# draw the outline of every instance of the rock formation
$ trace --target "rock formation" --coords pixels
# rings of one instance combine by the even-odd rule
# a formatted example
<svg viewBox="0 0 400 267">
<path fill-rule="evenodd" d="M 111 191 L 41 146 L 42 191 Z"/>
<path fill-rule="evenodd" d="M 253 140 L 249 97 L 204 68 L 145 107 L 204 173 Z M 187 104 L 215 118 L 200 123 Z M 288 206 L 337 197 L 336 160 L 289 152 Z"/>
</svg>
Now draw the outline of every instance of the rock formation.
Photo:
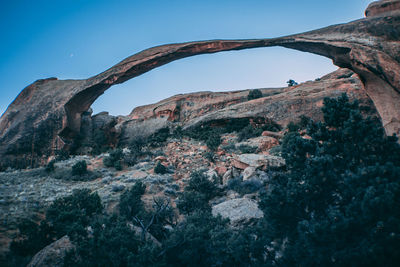
<svg viewBox="0 0 400 267">
<path fill-rule="evenodd" d="M 263 217 L 263 213 L 258 207 L 257 203 L 251 199 L 243 198 L 237 198 L 239 199 L 234 199 L 223 202 L 212 207 L 212 214 L 215 216 L 220 215 L 224 218 L 229 218 L 231 223 L 234 225 L 246 223 L 254 219 L 261 218 Z"/>
<path fill-rule="evenodd" d="M 85 80 L 58 80 L 54 78 L 39 80 L 25 88 L 10 106 L 0 119 L 0 155 L 3 165 L 19 160 L 21 166 L 32 164 L 50 155 L 55 149 L 68 148 L 69 141 L 80 134 L 82 116 L 97 98 L 113 85 L 121 83 L 167 63 L 186 57 L 203 54 L 260 47 L 280 46 L 321 55 L 332 59 L 335 65 L 353 70 L 360 78 L 368 95 L 372 100 L 379 114 L 387 134 L 399 133 L 400 127 L 400 9 L 398 0 L 386 0 L 372 3 L 367 9 L 365 18 L 345 24 L 336 25 L 308 32 L 279 38 L 243 40 L 216 40 L 164 45 L 147 49 L 128 58 L 100 74 Z M 156 108 L 155 113 L 172 119 L 176 118 L 173 108 L 166 114 L 159 113 Z"/>
<path fill-rule="evenodd" d="M 302 115 L 308 116 L 315 120 L 322 120 L 322 114 L 320 108 L 325 97 L 337 97 L 346 92 L 351 99 L 357 99 L 363 107 L 370 109 L 367 115 L 375 115 L 375 108 L 366 93 L 359 78 L 351 70 L 340 69 L 315 81 L 310 81 L 291 87 L 267 89 L 259 89 L 264 97 L 248 101 L 249 90 L 229 92 L 202 92 L 177 95 L 153 104 L 135 108 L 128 116 L 120 116 L 116 118 L 102 113 L 91 117 L 94 123 L 90 123 L 85 119 L 85 125 L 97 125 L 92 132 L 99 128 L 106 128 L 108 132 L 114 133 L 118 145 L 128 145 L 131 141 L 141 137 L 150 135 L 160 128 L 174 124 L 181 125 L 184 129 L 200 127 L 204 125 L 223 126 L 238 120 L 247 120 L 262 124 L 269 121 L 273 121 L 284 126 L 291 121 L 296 121 Z M 87 143 L 91 143 L 89 135 Z M 102 124 L 98 121 L 105 122 Z"/>
<path fill-rule="evenodd" d="M 65 236 L 60 239 L 52 243 L 41 250 L 35 255 L 27 266 L 28 267 L 51 267 L 64 266 L 64 259 L 68 252 L 76 248 L 75 247 L 70 240 L 68 236 Z"/>
</svg>

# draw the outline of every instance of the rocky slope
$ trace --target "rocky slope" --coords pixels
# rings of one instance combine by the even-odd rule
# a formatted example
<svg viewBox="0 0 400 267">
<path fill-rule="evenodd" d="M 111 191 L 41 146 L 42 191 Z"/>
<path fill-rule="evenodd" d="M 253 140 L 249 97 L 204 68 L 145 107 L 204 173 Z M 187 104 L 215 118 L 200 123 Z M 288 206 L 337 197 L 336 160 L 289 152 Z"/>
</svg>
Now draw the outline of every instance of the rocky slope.
<svg viewBox="0 0 400 267">
<path fill-rule="evenodd" d="M 96 156 L 77 156 L 71 159 L 56 163 L 56 172 L 51 174 L 45 172 L 43 168 L 18 171 L 11 169 L 0 174 L 0 243 L 3 251 L 7 248 L 8 243 L 15 233 L 16 224 L 23 218 L 33 218 L 40 219 L 45 208 L 57 198 L 71 194 L 74 189 L 87 188 L 98 193 L 109 211 L 113 211 L 121 193 L 140 179 L 147 185 L 147 197 L 150 201 L 153 196 L 166 196 L 174 199 L 185 186 L 187 178 L 193 170 L 206 169 L 211 177 L 215 175 L 219 179 L 222 186 L 226 186 L 230 179 L 241 176 L 243 180 L 259 179 L 264 180 L 268 178 L 259 169 L 264 169 L 277 160 L 267 152 L 273 147 L 278 145 L 282 133 L 265 133 L 265 135 L 238 143 L 236 134 L 228 134 L 224 136 L 222 144 L 216 154 L 214 162 L 204 156 L 209 150 L 204 143 L 189 138 L 171 139 L 163 146 L 154 151 L 152 155 L 144 157 L 137 165 L 121 171 L 105 167 L 102 162 L 107 153 Z M 366 94 L 357 75 L 347 69 L 340 69 L 317 80 L 286 88 L 260 89 L 264 97 L 249 101 L 247 97 L 250 90 L 217 93 L 205 92 L 177 95 L 154 104 L 135 108 L 128 116 L 113 117 L 104 112 L 93 116 L 88 112 L 83 114 L 81 131 L 84 137 L 83 144 L 80 148 L 80 152 L 90 151 L 94 138 L 93 134 L 99 128 L 110 136 L 111 143 L 124 147 L 130 140 L 150 134 L 166 125 L 172 127 L 179 125 L 189 128 L 210 124 L 222 126 L 225 122 L 243 118 L 251 120 L 258 118 L 268 118 L 284 126 L 291 121 L 295 121 L 302 115 L 307 115 L 316 120 L 322 119 L 321 108 L 324 97 L 336 97 L 345 92 L 353 99 L 358 99 L 368 115 L 376 115 L 374 106 Z M 85 182 L 66 179 L 71 175 L 71 167 L 80 160 L 84 160 L 88 163 L 89 169 L 95 171 L 97 179 Z M 236 199 L 241 196 L 234 194 L 216 201 L 217 209 L 226 205 L 241 203 L 253 207 L 252 212 L 259 217 L 259 213 L 248 200 Z M 157 161 L 169 166 L 170 174 L 161 175 L 155 174 L 153 170 Z M 240 149 L 241 144 L 255 149 L 256 154 L 243 153 Z"/>
<path fill-rule="evenodd" d="M 399 133 L 400 123 L 400 13 L 398 0 L 386 0 L 372 3 L 366 11 L 367 17 L 350 23 L 337 25 L 305 33 L 271 39 L 237 40 L 217 40 L 165 45 L 148 49 L 130 57 L 102 73 L 85 80 L 58 80 L 54 78 L 37 81 L 25 88 L 9 107 L 0 120 L 0 155 L 3 166 L 11 164 L 25 166 L 42 163 L 56 150 L 62 149 L 71 150 L 71 142 L 82 133 L 82 122 L 93 102 L 106 90 L 112 86 L 142 74 L 152 69 L 178 59 L 200 54 L 259 47 L 280 46 L 313 53 L 331 58 L 335 65 L 353 70 L 360 77 L 366 93 L 372 100 L 388 134 Z M 165 120 L 177 120 L 177 107 L 183 107 L 175 101 L 169 108 L 168 103 L 147 113 L 161 119 L 153 122 L 153 128 L 158 127 Z M 220 119 L 231 114 L 236 118 L 243 109 L 249 115 L 251 105 L 241 104 L 236 108 L 222 106 L 224 111 L 190 123 L 186 127 L 205 121 Z M 132 114 L 130 122 L 123 118 L 112 123 L 119 123 L 125 125 L 117 129 L 132 129 L 129 124 L 148 111 L 145 107 L 143 111 L 137 110 Z M 271 97 L 272 104 L 277 100 L 279 104 L 269 106 L 271 114 L 282 106 L 279 96 Z M 295 106 L 301 103 L 301 92 L 297 97 L 293 91 L 292 96 L 296 98 L 289 106 Z M 145 126 L 149 124 L 149 120 L 143 120 Z M 304 104 L 311 110 L 310 102 Z M 128 131 L 124 133 L 128 135 L 133 131 Z M 192 118 L 188 115 L 183 118 Z M 150 115 L 144 115 L 145 119 Z M 112 134 L 111 139 L 116 137 Z"/>
<path fill-rule="evenodd" d="M 185 137 L 181 139 L 170 138 L 160 146 L 150 148 L 151 152 L 141 156 L 139 161 L 135 165 L 119 171 L 112 167 L 105 167 L 102 160 L 110 154 L 106 153 L 98 156 L 78 156 L 55 163 L 55 171 L 49 173 L 43 168 L 11 171 L 0 173 L 0 254 L 7 251 L 9 243 L 16 235 L 16 229 L 19 222 L 24 219 L 31 219 L 39 221 L 43 218 L 43 211 L 57 198 L 69 195 L 76 189 L 87 188 L 99 194 L 107 211 L 111 213 L 117 212 L 117 206 L 120 195 L 133 185 L 140 180 L 146 185 L 146 193 L 143 198 L 150 206 L 154 197 L 164 197 L 174 201 L 183 190 L 191 173 L 197 170 L 204 170 L 211 179 L 216 179 L 221 188 L 226 188 L 229 192 L 224 196 L 214 199 L 211 204 L 215 206 L 214 213 L 219 213 L 220 207 L 229 207 L 221 215 L 233 219 L 233 223 L 246 222 L 263 215 L 251 199 L 257 196 L 250 194 L 239 194 L 234 191 L 229 191 L 230 180 L 237 179 L 253 183 L 259 188 L 269 177 L 264 171 L 271 167 L 284 165 L 284 161 L 278 156 L 270 155 L 269 150 L 280 143 L 277 139 L 267 136 L 262 136 L 239 142 L 235 133 L 222 135 L 223 142 L 210 160 L 206 155 L 209 150 L 203 142 Z M 71 167 L 78 162 L 83 160 L 87 163 L 89 170 L 93 171 L 93 180 L 85 181 L 72 180 Z M 153 171 L 157 162 L 161 162 L 169 171 L 165 174 L 158 174 Z M 252 148 L 251 153 L 242 149 L 241 144 Z M 239 213 L 235 211 L 237 207 L 241 207 Z"/>
<path fill-rule="evenodd" d="M 104 165 L 103 160 L 109 155 L 105 153 L 96 156 L 84 155 L 57 162 L 55 172 L 49 173 L 42 168 L 22 170 L 9 170 L 0 174 L 0 243 L 3 251 L 7 249 L 9 241 L 14 237 L 17 223 L 24 218 L 32 218 L 40 220 L 46 207 L 57 198 L 71 194 L 74 189 L 87 188 L 99 194 L 108 212 L 114 212 L 121 194 L 140 179 L 148 186 L 145 197 L 150 203 L 153 197 L 163 196 L 174 200 L 184 188 L 191 171 L 205 169 L 210 178 L 217 178 L 221 187 L 228 188 L 231 180 L 236 179 L 258 186 L 268 180 L 268 175 L 264 172 L 271 168 L 280 167 L 286 163 L 278 156 L 272 155 L 271 149 L 279 145 L 283 132 L 271 132 L 265 131 L 262 135 L 239 142 L 236 132 L 223 135 L 221 144 L 215 153 L 211 152 L 204 142 L 187 137 L 170 136 L 166 143 L 150 149 L 150 153 L 143 155 L 137 163 L 120 171 Z M 285 127 L 290 121 L 296 121 L 302 115 L 309 115 L 315 120 L 322 119 L 321 106 L 325 97 L 336 97 L 346 92 L 351 99 L 358 99 L 366 114 L 377 115 L 373 105 L 366 94 L 357 75 L 348 70 L 340 69 L 319 79 L 291 87 L 270 89 L 260 89 L 264 97 L 248 101 L 249 90 L 219 93 L 203 92 L 174 96 L 158 103 L 136 108 L 127 117 L 114 117 L 104 113 L 92 116 L 89 112 L 84 114 L 81 132 L 85 134 L 80 148 L 81 152 L 90 151 L 94 139 L 93 133 L 100 128 L 113 137 L 114 144 L 123 148 L 129 144 L 128 140 L 140 136 L 146 131 L 150 133 L 164 125 L 174 127 L 181 125 L 192 129 L 202 125 L 213 125 L 216 129 L 228 121 L 234 122 L 244 118 L 254 122 L 256 118 L 269 118 Z M 214 213 L 224 210 L 220 215 L 230 217 L 236 223 L 249 221 L 254 216 L 261 216 L 253 201 L 254 195 L 242 196 L 233 191 L 221 198 L 213 200 Z M 87 181 L 76 181 L 71 178 L 71 167 L 81 159 L 87 162 L 89 170 L 93 171 L 95 180 Z M 168 167 L 168 173 L 161 175 L 153 172 L 157 161 Z M 212 160 L 208 154 L 214 155 Z"/>
</svg>

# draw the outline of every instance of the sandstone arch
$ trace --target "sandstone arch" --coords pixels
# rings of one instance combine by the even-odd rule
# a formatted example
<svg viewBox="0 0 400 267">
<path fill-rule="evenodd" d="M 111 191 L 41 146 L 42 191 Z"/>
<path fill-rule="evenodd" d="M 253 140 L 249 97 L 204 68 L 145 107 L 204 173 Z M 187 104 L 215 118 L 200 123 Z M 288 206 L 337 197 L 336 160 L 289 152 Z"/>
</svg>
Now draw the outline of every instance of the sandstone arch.
<svg viewBox="0 0 400 267">
<path fill-rule="evenodd" d="M 60 136 L 67 139 L 72 137 L 80 130 L 81 116 L 102 93 L 113 85 L 118 84 L 172 61 L 191 56 L 223 51 L 247 49 L 261 47 L 280 46 L 320 55 L 330 58 L 336 66 L 351 69 L 358 74 L 364 85 L 366 91 L 375 104 L 387 134 L 399 133 L 400 129 L 400 8 L 397 0 L 373 2 L 366 11 L 367 17 L 362 19 L 345 24 L 336 25 L 304 33 L 271 39 L 235 40 L 216 40 L 164 45 L 145 50 L 126 59 L 102 73 L 85 80 L 58 80 L 54 78 L 37 81 L 23 90 L 13 103 L 9 107 L 0 120 L 0 155 L 20 153 L 28 153 L 36 149 L 30 145 L 34 140 L 38 140 L 40 144 L 49 149 L 56 143 Z M 51 138 L 35 135 L 35 129 L 46 129 Z M 49 139 L 47 143 L 43 138 Z"/>
</svg>

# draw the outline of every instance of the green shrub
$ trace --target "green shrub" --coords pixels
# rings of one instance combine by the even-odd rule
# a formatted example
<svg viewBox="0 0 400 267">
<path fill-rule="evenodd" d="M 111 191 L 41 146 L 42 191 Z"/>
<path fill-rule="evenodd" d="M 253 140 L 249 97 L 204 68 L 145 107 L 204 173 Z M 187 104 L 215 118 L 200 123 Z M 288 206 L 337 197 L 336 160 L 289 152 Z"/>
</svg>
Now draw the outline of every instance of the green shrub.
<svg viewBox="0 0 400 267">
<path fill-rule="evenodd" d="M 221 142 L 221 137 L 218 133 L 212 132 L 208 137 L 205 142 L 208 148 L 213 151 L 217 150 L 222 141 Z"/>
<path fill-rule="evenodd" d="M 132 222 L 139 227 L 147 226 L 147 231 L 155 237 L 159 239 L 165 238 L 167 231 L 164 227 L 165 224 L 172 224 L 174 220 L 174 214 L 172 209 L 168 200 L 159 198 L 153 198 L 153 205 L 152 209 L 145 209 L 144 205 L 141 199 L 142 196 L 145 192 L 146 187 L 139 181 L 129 190 L 128 190 L 121 195 L 119 208 L 120 214 L 126 219 Z"/>
<path fill-rule="evenodd" d="M 228 121 L 226 123 L 222 129 L 221 128 L 221 133 L 230 133 L 239 131 L 251 123 L 249 118 L 236 118 Z"/>
<path fill-rule="evenodd" d="M 146 145 L 147 140 L 143 138 L 136 138 L 135 140 L 131 141 L 131 143 L 129 145 L 129 149 L 131 154 L 136 157 L 139 157 L 143 155 L 143 149 Z"/>
<path fill-rule="evenodd" d="M 259 128 L 256 128 L 251 125 L 249 125 L 245 127 L 239 132 L 238 133 L 238 140 L 241 141 L 251 138 L 260 136 L 262 134 L 263 130 Z"/>
<path fill-rule="evenodd" d="M 270 154 L 272 155 L 281 156 L 282 154 L 282 147 L 279 145 L 272 147 L 269 151 Z"/>
<path fill-rule="evenodd" d="M 188 184 L 188 186 L 184 189 L 190 191 L 195 191 L 203 194 L 208 198 L 206 199 L 210 199 L 214 197 L 218 194 L 218 189 L 215 183 L 211 182 L 203 171 L 194 171 L 191 175 Z"/>
<path fill-rule="evenodd" d="M 78 155 L 83 144 L 84 139 L 84 135 L 83 137 L 82 133 L 80 133 L 73 137 L 72 142 L 70 146 L 70 147 L 69 151 L 71 155 Z"/>
<path fill-rule="evenodd" d="M 215 156 L 213 151 L 208 151 L 203 153 L 203 157 L 209 161 L 210 162 L 215 162 L 214 156 Z"/>
<path fill-rule="evenodd" d="M 87 166 L 86 161 L 82 160 L 83 161 L 78 161 L 77 163 L 72 166 L 72 175 L 75 176 L 81 176 L 87 173 Z"/>
<path fill-rule="evenodd" d="M 288 87 L 294 86 L 299 84 L 298 83 L 292 79 L 291 79 L 287 81 Z"/>
<path fill-rule="evenodd" d="M 247 181 L 242 181 L 242 179 L 238 177 L 231 179 L 228 182 L 227 187 L 229 190 L 233 190 L 242 195 L 253 193 L 260 191 L 263 187 L 263 183 L 260 181 L 255 179 L 245 180 Z"/>
<path fill-rule="evenodd" d="M 93 143 L 91 144 L 92 150 L 92 154 L 97 155 L 106 151 L 109 147 L 109 142 L 108 138 L 105 133 L 104 130 L 100 129 L 94 129 L 93 134 Z"/>
<path fill-rule="evenodd" d="M 282 130 L 282 129 L 281 125 L 280 125 L 274 121 L 273 120 L 269 120 L 261 127 L 262 131 L 268 131 L 277 132 L 281 130 Z"/>
<path fill-rule="evenodd" d="M 163 174 L 167 173 L 167 169 L 163 164 L 162 165 L 160 161 L 158 161 L 154 169 L 154 173 L 161 174 Z"/>
<path fill-rule="evenodd" d="M 237 118 L 239 119 L 234 119 L 227 122 L 225 121 L 221 122 L 221 126 L 217 126 L 203 125 L 202 126 L 184 131 L 185 135 L 198 140 L 205 142 L 209 149 L 214 151 L 218 149 L 218 148 L 221 143 L 221 135 L 225 133 L 229 133 L 237 131 L 240 137 L 238 138 L 241 140 L 261 135 L 263 130 L 268 130 L 275 131 L 280 130 L 280 126 L 271 120 L 266 122 L 265 124 L 259 127 L 253 127 L 250 123 L 249 118 Z M 264 122 L 266 118 L 258 118 L 260 119 Z"/>
<path fill-rule="evenodd" d="M 287 126 L 288 131 L 291 132 L 297 132 L 297 131 L 306 129 L 309 124 L 312 123 L 312 120 L 308 117 L 304 115 L 302 115 L 301 114 L 300 119 L 297 123 L 291 121 Z"/>
<path fill-rule="evenodd" d="M 137 138 L 130 143 L 126 152 L 121 151 L 123 150 L 118 149 L 116 153 L 118 153 L 117 154 L 106 160 L 106 164 L 110 166 L 110 167 L 114 167 L 118 170 L 121 170 L 123 165 L 132 166 L 134 166 L 138 161 L 140 157 L 146 154 L 145 150 L 144 152 L 144 148 L 146 145 L 146 140 L 142 138 Z"/>
<path fill-rule="evenodd" d="M 202 210 L 205 211 L 210 211 L 211 207 L 209 206 L 207 197 L 203 194 L 195 191 L 187 191 L 185 190 L 179 197 L 178 201 L 177 202 L 177 206 L 179 210 L 182 214 L 189 214 L 193 212 Z"/>
<path fill-rule="evenodd" d="M 189 137 L 197 140 L 201 140 L 203 141 L 207 140 L 211 132 L 218 131 L 218 132 L 221 130 L 214 128 L 213 128 L 207 125 L 203 125 L 198 127 L 189 129 L 185 131 L 184 132 L 185 135 Z"/>
<path fill-rule="evenodd" d="M 184 136 L 184 132 L 181 126 L 177 126 L 173 131 L 172 137 L 173 136 L 175 138 L 180 139 Z"/>
<path fill-rule="evenodd" d="M 257 147 L 249 146 L 251 145 L 242 144 L 238 146 L 238 150 L 242 153 L 254 153 L 256 152 L 258 148 Z"/>
<path fill-rule="evenodd" d="M 325 99 L 323 108 L 325 123 L 309 123 L 307 133 L 312 139 L 304 139 L 296 132 L 286 133 L 282 145 L 282 152 L 289 170 L 285 173 L 277 173 L 271 180 L 268 192 L 262 196 L 261 206 L 264 212 L 268 230 L 264 231 L 264 243 L 286 239 L 284 251 L 271 250 L 270 258 L 276 260 L 274 265 L 329 266 L 333 265 L 344 266 L 396 266 L 400 259 L 400 239 L 395 237 L 400 231 L 400 207 L 399 203 L 400 189 L 400 147 L 395 137 L 386 137 L 380 123 L 370 118 L 363 118 L 359 111 L 357 102 L 349 102 L 346 94 L 336 99 Z M 308 250 L 307 257 L 303 252 Z M 277 246 L 283 245 L 282 240 Z"/>
<path fill-rule="evenodd" d="M 199 127 L 185 131 L 185 135 L 186 135 L 194 139 L 200 140 L 206 143 L 207 147 L 211 150 L 216 150 L 221 143 L 221 134 L 223 133 L 223 129 L 222 128 L 206 126 L 201 126 L 203 127 Z"/>
<path fill-rule="evenodd" d="M 84 174 L 77 174 L 73 175 L 70 169 L 64 168 L 56 168 L 53 172 L 49 173 L 50 176 L 56 179 L 64 180 L 69 181 L 91 181 L 96 179 L 101 176 L 100 172 L 87 170 Z"/>
<path fill-rule="evenodd" d="M 170 199 L 161 197 L 153 198 L 153 204 L 151 208 L 147 210 L 147 217 L 143 216 L 142 220 L 149 224 L 149 222 L 153 222 L 149 228 L 149 233 L 154 236 L 157 240 L 161 240 L 163 241 L 167 239 L 170 233 L 170 231 L 164 226 L 174 227 L 176 224 L 176 215 L 173 209 L 170 204 Z M 154 218 L 154 220 L 151 219 Z"/>
<path fill-rule="evenodd" d="M 253 89 L 255 90 L 250 90 L 247 98 L 248 98 L 249 101 L 255 99 L 261 98 L 262 96 L 262 92 L 258 89 Z"/>
<path fill-rule="evenodd" d="M 358 101 L 350 102 L 347 95 L 344 93 L 337 99 L 324 98 L 324 105 L 322 108 L 324 115 L 324 119 L 326 124 L 332 127 L 339 127 L 343 125 L 343 123 L 349 120 L 352 114 L 358 107 Z"/>
<path fill-rule="evenodd" d="M 111 151 L 108 156 L 103 159 L 103 164 L 107 167 L 113 167 L 117 169 L 118 170 L 122 170 L 122 165 L 121 161 L 124 155 L 122 149 L 116 149 L 112 151 Z"/>
<path fill-rule="evenodd" d="M 138 163 L 138 156 L 133 153 L 125 153 L 123 157 L 122 162 L 128 166 L 133 166 Z M 123 166 L 121 163 L 121 171 L 123 167 Z M 115 165 L 114 166 L 115 168 Z"/>
<path fill-rule="evenodd" d="M 123 168 L 121 161 L 117 161 L 114 163 L 114 167 L 117 171 L 121 171 Z"/>
<path fill-rule="evenodd" d="M 54 172 L 55 170 L 55 162 L 57 161 L 53 160 L 51 161 L 46 165 L 45 170 L 47 173 Z"/>
<path fill-rule="evenodd" d="M 93 193 L 88 189 L 81 189 L 79 190 L 75 190 L 72 195 L 56 199 L 52 205 L 48 209 L 46 213 L 46 222 L 50 224 L 54 228 L 57 238 L 59 238 L 66 234 L 72 235 L 75 230 L 83 228 L 91 223 L 91 220 L 95 214 L 102 214 L 103 208 L 100 198 L 97 193 Z"/>
<path fill-rule="evenodd" d="M 65 261 L 65 266 L 131 266 L 129 262 L 134 262 L 135 257 L 139 251 L 140 247 L 143 246 L 140 237 L 136 234 L 134 230 L 129 227 L 125 221 L 121 221 L 116 217 L 106 217 L 92 227 L 92 238 L 84 238 L 78 242 L 74 242 L 76 245 L 76 256 L 73 254 L 69 254 Z"/>
<path fill-rule="evenodd" d="M 141 181 L 138 181 L 128 190 L 123 193 L 120 198 L 120 202 L 119 207 L 120 215 L 130 218 L 139 214 L 141 214 L 144 212 L 144 208 L 143 204 L 141 200 L 142 195 L 145 193 L 146 187 Z"/>
<path fill-rule="evenodd" d="M 19 224 L 19 236 L 11 243 L 10 252 L 8 256 L 8 262 L 14 262 L 18 261 L 27 262 L 35 254 L 40 250 L 49 244 L 65 235 L 69 235 L 72 239 L 81 235 L 86 237 L 86 232 L 85 228 L 91 223 L 95 216 L 102 213 L 103 209 L 100 199 L 97 193 L 92 193 L 86 188 L 81 190 L 75 190 L 72 195 L 56 199 L 46 211 L 46 219 L 38 223 L 29 220 L 25 220 Z"/>
<path fill-rule="evenodd" d="M 58 150 L 55 152 L 56 156 L 56 161 L 60 161 L 69 159 L 70 157 L 69 152 L 65 150 Z"/>
<path fill-rule="evenodd" d="M 125 192 L 120 198 L 120 217 L 114 216 L 104 216 L 92 224 L 92 232 L 90 236 L 84 236 L 80 239 L 75 239 L 76 251 L 75 255 L 71 254 L 64 263 L 69 266 L 149 266 L 162 265 L 161 249 L 154 237 L 160 240 L 166 237 L 166 230 L 163 226 L 166 220 L 171 219 L 170 209 L 164 202 L 158 199 L 154 201 L 155 205 L 154 210 L 146 211 L 140 197 L 145 193 L 145 187 L 139 180 L 133 187 Z M 148 233 L 152 234 L 153 238 L 147 238 Z"/>
<path fill-rule="evenodd" d="M 235 144 L 234 142 L 230 140 L 226 145 L 221 146 L 221 149 L 228 152 L 235 152 L 236 148 Z"/>
<path fill-rule="evenodd" d="M 186 218 L 171 234 L 165 244 L 165 264 L 168 266 L 256 266 L 263 266 L 253 260 L 250 251 L 251 236 L 247 234 L 246 229 L 239 231 L 233 230 L 228 224 L 228 220 L 221 219 L 221 217 L 213 217 L 210 212 L 199 211 L 190 214 Z"/>
<path fill-rule="evenodd" d="M 291 132 L 296 132 L 300 129 L 299 125 L 291 121 L 287 126 L 288 131 Z"/>
<path fill-rule="evenodd" d="M 177 205 L 181 213 L 188 214 L 197 210 L 210 210 L 210 207 L 208 203 L 209 200 L 218 195 L 219 191 L 215 183 L 210 181 L 206 175 L 201 171 L 196 171 L 191 174 L 189 182 L 184 191 L 179 198 Z"/>
<path fill-rule="evenodd" d="M 165 127 L 158 130 L 158 131 L 149 137 L 148 142 L 151 146 L 158 146 L 163 144 L 170 136 L 170 129 L 167 127 Z"/>
<path fill-rule="evenodd" d="M 53 241 L 54 237 L 54 233 L 52 229 L 48 224 L 44 222 L 39 224 L 33 221 L 28 219 L 24 219 L 21 223 L 18 224 L 19 238 L 11 242 L 10 247 L 11 252 L 15 255 L 24 257 L 34 255 L 38 251 Z"/>
</svg>

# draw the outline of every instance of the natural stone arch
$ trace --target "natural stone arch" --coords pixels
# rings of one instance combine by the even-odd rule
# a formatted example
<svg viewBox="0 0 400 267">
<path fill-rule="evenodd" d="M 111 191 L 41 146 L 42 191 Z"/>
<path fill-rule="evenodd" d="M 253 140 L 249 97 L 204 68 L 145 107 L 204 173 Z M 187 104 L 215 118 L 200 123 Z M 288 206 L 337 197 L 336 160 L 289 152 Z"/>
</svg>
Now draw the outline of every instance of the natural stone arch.
<svg viewBox="0 0 400 267">
<path fill-rule="evenodd" d="M 40 80 L 25 88 L 7 110 L 0 120 L 0 155 L 13 155 L 18 152 L 27 154 L 30 149 L 29 143 L 35 144 L 36 138 L 44 149 L 54 146 L 59 137 L 70 139 L 80 130 L 81 116 L 103 92 L 113 85 L 121 83 L 167 63 L 183 58 L 196 55 L 261 47 L 280 46 L 320 55 L 332 59 L 334 64 L 340 67 L 351 69 L 358 74 L 364 85 L 366 91 L 374 103 L 387 134 L 399 133 L 400 129 L 400 13 L 396 4 L 391 4 L 389 10 L 386 2 L 397 3 L 399 0 L 387 0 L 372 4 L 366 12 L 369 17 L 345 24 L 336 25 L 313 31 L 279 38 L 244 40 L 214 40 L 165 45 L 147 49 L 126 59 L 104 72 L 85 80 L 62 80 L 52 79 Z M 35 135 L 35 129 L 46 129 L 50 136 L 43 137 Z"/>
<path fill-rule="evenodd" d="M 379 47 L 381 42 L 397 41 L 395 45 L 388 48 L 400 52 L 400 46 L 397 40 L 399 35 L 398 20 L 391 18 L 395 24 L 391 32 L 395 36 L 384 36 L 384 40 L 376 35 L 373 43 L 368 45 L 371 40 L 370 32 L 388 31 L 387 24 L 382 25 L 376 24 L 380 19 L 361 20 L 349 24 L 329 27 L 324 29 L 286 37 L 271 39 L 243 40 L 218 40 L 166 45 L 152 48 L 145 50 L 126 59 L 103 73 L 88 79 L 90 85 L 76 93 L 65 105 L 68 119 L 66 130 L 78 131 L 80 124 L 80 114 L 89 108 L 94 101 L 110 87 L 140 75 L 155 68 L 179 59 L 196 55 L 261 47 L 279 46 L 316 54 L 330 58 L 337 66 L 351 69 L 360 76 L 370 97 L 373 101 L 381 117 L 384 126 L 388 134 L 399 133 L 400 119 L 400 81 L 399 74 L 400 66 L 395 54 Z"/>
</svg>

